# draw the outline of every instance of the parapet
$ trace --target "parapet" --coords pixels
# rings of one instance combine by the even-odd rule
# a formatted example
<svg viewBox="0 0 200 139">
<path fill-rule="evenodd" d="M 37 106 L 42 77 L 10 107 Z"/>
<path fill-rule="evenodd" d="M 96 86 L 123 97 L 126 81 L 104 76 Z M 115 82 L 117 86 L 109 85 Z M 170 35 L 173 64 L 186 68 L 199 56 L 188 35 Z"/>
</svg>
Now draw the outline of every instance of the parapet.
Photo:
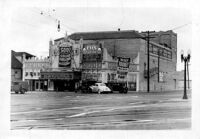
<svg viewBox="0 0 200 139">
<path fill-rule="evenodd" d="M 24 63 L 25 62 L 50 62 L 50 59 L 47 57 L 42 58 L 44 57 L 37 58 L 39 57 L 32 57 L 28 59 L 25 59 Z"/>
</svg>

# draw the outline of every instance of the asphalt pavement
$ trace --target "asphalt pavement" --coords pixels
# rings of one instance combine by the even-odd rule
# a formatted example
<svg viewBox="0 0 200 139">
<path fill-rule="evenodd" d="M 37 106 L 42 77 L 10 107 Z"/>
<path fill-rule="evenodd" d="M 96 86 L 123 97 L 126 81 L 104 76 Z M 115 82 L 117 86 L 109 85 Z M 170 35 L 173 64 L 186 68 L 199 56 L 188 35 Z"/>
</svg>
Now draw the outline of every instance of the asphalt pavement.
<svg viewBox="0 0 200 139">
<path fill-rule="evenodd" d="M 51 129 L 88 130 L 92 129 L 105 130 L 157 130 L 180 129 L 191 129 L 191 92 L 188 92 L 188 99 L 182 99 L 183 95 L 183 91 L 167 91 L 163 92 L 130 92 L 127 94 L 119 94 L 117 91 L 112 94 L 91 94 L 87 93 L 85 94 L 70 92 L 28 92 L 25 94 L 11 94 L 11 130 L 25 129 L 29 130 L 46 129 Z"/>
</svg>

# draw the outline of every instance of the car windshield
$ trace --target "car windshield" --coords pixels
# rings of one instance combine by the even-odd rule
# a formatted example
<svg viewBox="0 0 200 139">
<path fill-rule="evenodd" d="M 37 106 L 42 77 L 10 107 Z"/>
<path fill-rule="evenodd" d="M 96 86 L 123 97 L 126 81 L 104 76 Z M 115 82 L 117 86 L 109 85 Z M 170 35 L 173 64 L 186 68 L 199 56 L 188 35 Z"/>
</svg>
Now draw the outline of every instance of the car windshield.
<svg viewBox="0 0 200 139">
<path fill-rule="evenodd" d="M 107 86 L 103 83 L 96 83 L 95 86 Z"/>
<path fill-rule="evenodd" d="M 101 83 L 100 86 L 107 86 L 105 84 Z"/>
</svg>

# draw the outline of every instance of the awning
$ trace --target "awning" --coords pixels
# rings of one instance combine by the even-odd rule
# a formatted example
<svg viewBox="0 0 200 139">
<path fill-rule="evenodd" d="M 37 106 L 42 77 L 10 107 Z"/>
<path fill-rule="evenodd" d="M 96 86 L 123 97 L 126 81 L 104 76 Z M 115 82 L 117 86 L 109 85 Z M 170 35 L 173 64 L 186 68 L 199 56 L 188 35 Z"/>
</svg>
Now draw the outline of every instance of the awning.
<svg viewBox="0 0 200 139">
<path fill-rule="evenodd" d="M 40 80 L 41 79 L 53 79 L 57 80 L 55 79 L 66 80 L 75 80 L 73 79 L 77 80 L 81 79 L 81 73 L 79 72 L 41 72 Z"/>
</svg>

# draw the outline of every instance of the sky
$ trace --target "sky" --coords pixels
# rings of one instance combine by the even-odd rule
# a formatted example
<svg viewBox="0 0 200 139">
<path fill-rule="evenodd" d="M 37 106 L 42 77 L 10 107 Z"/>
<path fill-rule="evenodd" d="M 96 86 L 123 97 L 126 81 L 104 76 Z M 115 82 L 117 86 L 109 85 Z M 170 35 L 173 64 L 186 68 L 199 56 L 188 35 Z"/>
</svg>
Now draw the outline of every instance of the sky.
<svg viewBox="0 0 200 139">
<path fill-rule="evenodd" d="M 113 6 L 91 6 L 80 6 L 68 7 L 54 5 L 49 3 L 44 6 L 18 6 L 10 8 L 10 13 L 8 17 L 9 23 L 9 28 L 8 35 L 10 40 L 13 40 L 8 42 L 10 45 L 10 49 L 17 51 L 25 51 L 39 57 L 43 57 L 48 56 L 49 46 L 49 40 L 52 39 L 53 40 L 64 36 L 66 32 L 69 34 L 76 32 L 99 31 L 115 31 L 119 28 L 122 30 L 126 30 L 147 31 L 147 30 L 154 31 L 162 31 L 173 30 L 177 35 L 177 46 L 178 50 L 177 52 L 178 56 L 177 63 L 177 70 L 183 69 L 183 65 L 180 60 L 180 51 L 184 49 L 185 55 L 190 48 L 191 51 L 192 33 L 192 14 L 189 8 L 179 7 L 137 7 L 131 7 L 126 5 L 121 1 L 120 5 L 112 7 Z M 57 31 L 57 27 L 58 19 L 60 22 L 61 31 L 59 32 Z"/>
<path fill-rule="evenodd" d="M 142 7 L 138 8 L 130 7 L 125 7 L 122 5 L 119 7 L 24 7 L 16 8 L 12 10 L 11 18 L 10 31 L 10 38 L 12 41 L 12 49 L 16 51 L 25 51 L 33 54 L 39 57 L 43 57 L 48 56 L 49 40 L 51 39 L 53 40 L 60 37 L 63 37 L 65 33 L 70 34 L 74 32 L 101 31 L 114 31 L 119 28 L 122 30 L 130 30 L 145 31 L 149 30 L 156 31 L 165 31 L 174 29 L 173 31 L 177 34 L 178 38 L 177 39 L 178 55 L 182 49 L 187 53 L 188 49 L 190 49 L 192 40 L 192 17 L 190 9 L 178 8 L 173 8 L 169 7 L 163 8 L 148 8 Z M 183 67 L 178 56 L 177 67 L 179 71 Z M 61 25 L 60 25 L 62 31 L 58 32 L 57 29 L 58 20 L 60 20 Z"/>
</svg>

